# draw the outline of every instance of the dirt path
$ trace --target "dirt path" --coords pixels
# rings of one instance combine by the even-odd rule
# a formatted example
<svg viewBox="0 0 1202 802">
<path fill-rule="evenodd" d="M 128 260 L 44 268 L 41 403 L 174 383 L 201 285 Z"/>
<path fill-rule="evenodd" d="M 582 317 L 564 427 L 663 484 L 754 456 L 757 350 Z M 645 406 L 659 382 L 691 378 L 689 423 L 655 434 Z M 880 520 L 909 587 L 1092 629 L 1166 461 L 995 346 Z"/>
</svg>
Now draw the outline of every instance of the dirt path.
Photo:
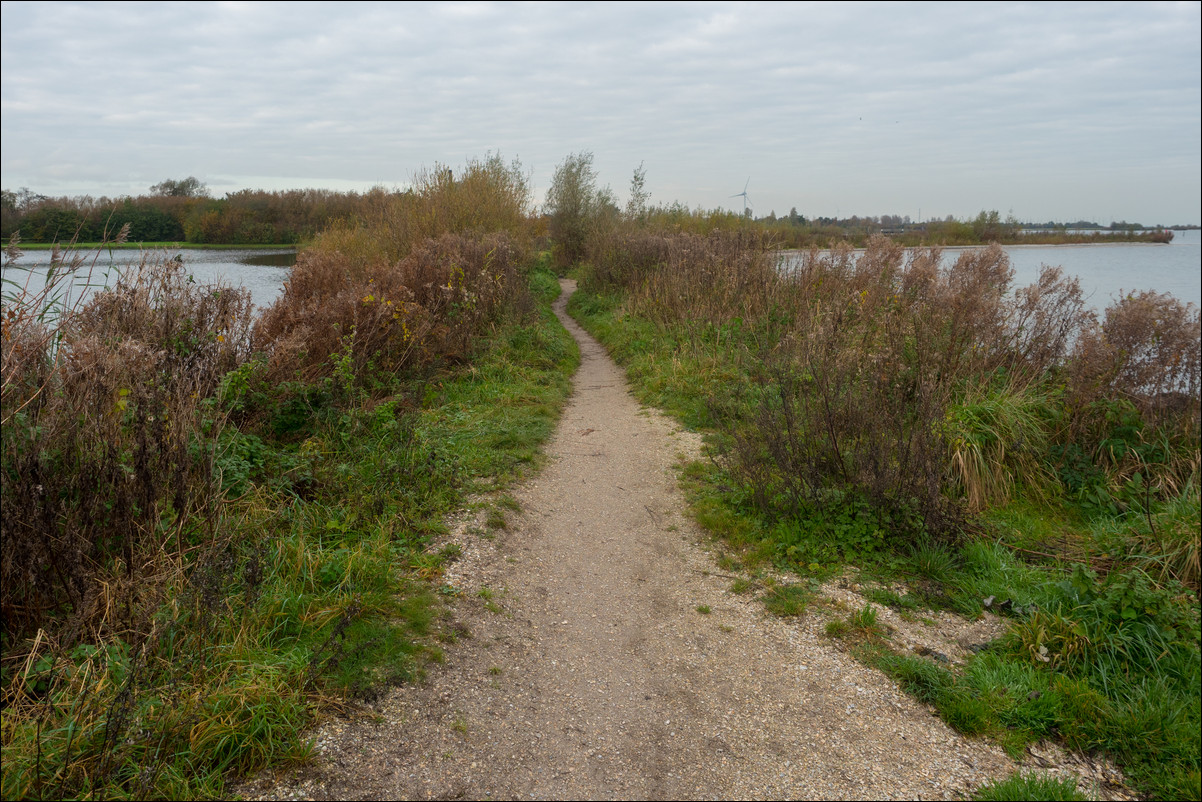
<svg viewBox="0 0 1202 802">
<path fill-rule="evenodd" d="M 727 592 L 731 580 L 718 577 L 704 537 L 688 519 L 672 470 L 681 453 L 695 453 L 696 439 L 633 400 L 621 372 L 598 344 L 562 313 L 573 284 L 567 281 L 556 311 L 581 345 L 583 360 L 574 395 L 548 448 L 550 465 L 515 493 L 523 511 L 492 541 L 470 526 L 459 528 L 465 555 L 445 579 L 465 593 L 458 610 L 472 636 L 448 647 L 446 664 L 431 668 L 428 683 L 397 689 L 379 703 L 375 720 L 332 720 L 318 732 L 315 765 L 242 792 L 276 798 L 938 798 L 958 796 L 991 777 L 1005 776 L 1014 766 L 996 746 L 960 737 L 877 672 L 861 666 L 822 637 L 820 616 L 791 621 L 767 617 L 759 602 Z"/>
</svg>

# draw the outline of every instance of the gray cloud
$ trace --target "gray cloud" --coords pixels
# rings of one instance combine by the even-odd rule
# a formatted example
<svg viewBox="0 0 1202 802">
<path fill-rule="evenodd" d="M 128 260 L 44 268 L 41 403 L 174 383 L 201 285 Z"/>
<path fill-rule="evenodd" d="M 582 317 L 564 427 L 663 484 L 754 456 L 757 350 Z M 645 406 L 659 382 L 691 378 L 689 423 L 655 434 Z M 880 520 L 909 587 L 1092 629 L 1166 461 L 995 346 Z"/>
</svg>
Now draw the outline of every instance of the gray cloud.
<svg viewBox="0 0 1202 802">
<path fill-rule="evenodd" d="M 986 207 L 1037 219 L 1117 216 L 1151 223 L 1200 220 L 1200 16 L 1198 3 L 1120 5 L 680 4 L 121 4 L 21 3 L 3 5 L 0 162 L 5 187 L 27 186 L 51 194 L 138 192 L 166 177 L 196 174 L 216 189 L 318 185 L 344 188 L 402 184 L 422 165 L 459 162 L 492 150 L 521 158 L 544 188 L 556 163 L 571 151 L 592 150 L 604 180 L 622 192 L 633 167 L 645 162 L 652 199 L 731 208 L 746 179 L 756 211 L 835 213 L 971 214 Z"/>
</svg>

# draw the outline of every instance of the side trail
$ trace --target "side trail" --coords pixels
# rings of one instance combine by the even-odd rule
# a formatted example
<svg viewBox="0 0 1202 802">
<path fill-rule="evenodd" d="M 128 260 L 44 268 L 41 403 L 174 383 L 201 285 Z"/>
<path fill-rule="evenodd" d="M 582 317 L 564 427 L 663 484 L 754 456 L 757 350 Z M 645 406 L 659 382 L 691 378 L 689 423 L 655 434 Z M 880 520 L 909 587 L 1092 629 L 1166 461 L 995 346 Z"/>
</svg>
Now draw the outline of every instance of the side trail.
<svg viewBox="0 0 1202 802">
<path fill-rule="evenodd" d="M 860 665 L 825 638 L 817 615 L 790 621 L 769 617 L 756 600 L 728 593 L 729 580 L 716 575 L 708 539 L 689 518 L 672 469 L 681 457 L 698 454 L 699 440 L 632 398 L 622 372 L 598 344 L 564 313 L 574 282 L 566 281 L 555 312 L 579 343 L 583 355 L 572 398 L 548 447 L 547 468 L 513 492 L 522 510 L 491 541 L 465 521 L 452 536 L 464 552 L 445 579 L 463 593 L 457 612 L 469 634 L 446 648 L 446 663 L 430 667 L 427 682 L 395 689 L 376 703 L 376 717 L 330 720 L 319 729 L 314 763 L 277 778 L 264 777 L 239 790 L 246 796 L 268 798 L 359 799 L 460 798 L 955 798 L 1016 768 L 997 746 L 959 736 L 879 673 Z"/>
</svg>

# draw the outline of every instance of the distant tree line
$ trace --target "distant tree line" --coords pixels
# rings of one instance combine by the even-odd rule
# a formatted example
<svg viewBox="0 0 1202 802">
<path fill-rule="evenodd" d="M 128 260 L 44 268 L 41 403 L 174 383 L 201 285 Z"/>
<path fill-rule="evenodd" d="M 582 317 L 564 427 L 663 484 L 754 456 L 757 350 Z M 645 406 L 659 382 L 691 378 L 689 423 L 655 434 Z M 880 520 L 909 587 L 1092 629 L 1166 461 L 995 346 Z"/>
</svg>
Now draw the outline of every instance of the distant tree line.
<svg viewBox="0 0 1202 802">
<path fill-rule="evenodd" d="M 332 222 L 364 216 L 396 193 L 378 187 L 365 193 L 312 189 L 278 191 L 246 190 L 230 193 L 220 199 L 211 197 L 206 186 L 193 176 L 180 180 L 166 180 L 149 188 L 148 195 L 116 197 L 48 197 L 22 187 L 19 191 L 3 190 L 0 213 L 0 236 L 6 241 L 16 232 L 25 243 L 80 242 L 99 242 L 129 224 L 129 242 L 183 242 L 199 244 L 295 244 L 309 240 Z"/>
<path fill-rule="evenodd" d="M 375 188 L 364 193 L 313 189 L 277 191 L 241 190 L 216 199 L 202 182 L 192 177 L 167 180 L 150 187 L 148 195 L 116 197 L 49 197 L 21 187 L 18 191 L 3 190 L 0 235 L 5 242 L 16 232 L 25 243 L 99 242 L 129 224 L 129 241 L 205 244 L 296 244 L 309 241 L 333 223 L 372 220 L 395 199 L 411 193 Z M 1158 226 L 1153 228 L 1121 221 L 1106 227 L 1084 220 L 1066 224 L 1021 222 L 1012 215 L 1003 218 L 997 210 L 980 212 L 975 218 L 914 221 L 907 215 L 804 217 L 794 208 L 779 218 L 775 212 L 756 218 L 752 212 L 692 209 L 680 203 L 649 205 L 641 166 L 636 172 L 626 213 L 666 229 L 700 234 L 749 226 L 765 230 L 781 247 L 802 249 L 846 241 L 861 247 L 873 236 L 881 233 L 905 245 L 973 245 L 989 243 L 1089 241 L 1097 232 L 1108 231 L 1107 240 L 1169 241 L 1172 235 Z M 571 244 L 585 240 L 584 219 L 591 229 L 622 216 L 615 194 L 607 187 L 598 187 L 590 153 L 574 154 L 561 166 L 543 210 L 568 263 L 578 258 Z"/>
</svg>

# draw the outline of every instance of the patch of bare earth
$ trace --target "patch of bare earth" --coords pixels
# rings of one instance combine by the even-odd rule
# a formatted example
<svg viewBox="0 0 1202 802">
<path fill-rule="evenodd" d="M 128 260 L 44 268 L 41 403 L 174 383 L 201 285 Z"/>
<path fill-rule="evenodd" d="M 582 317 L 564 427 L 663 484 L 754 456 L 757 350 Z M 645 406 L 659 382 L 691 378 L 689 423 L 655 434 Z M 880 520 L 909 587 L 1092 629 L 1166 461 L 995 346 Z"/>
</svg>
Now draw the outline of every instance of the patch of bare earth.
<svg viewBox="0 0 1202 802">
<path fill-rule="evenodd" d="M 775 619 L 756 600 L 728 592 L 730 581 L 716 575 L 706 536 L 689 519 L 672 470 L 681 456 L 697 453 L 697 438 L 634 401 L 622 373 L 598 344 L 562 313 L 573 284 L 567 281 L 556 311 L 583 348 L 575 393 L 548 448 L 548 467 L 514 493 L 522 509 L 490 538 L 481 537 L 483 516 L 460 523 L 452 537 L 464 551 L 443 579 L 463 592 L 455 612 L 470 635 L 447 647 L 445 664 L 431 666 L 426 682 L 395 689 L 375 703 L 371 715 L 329 720 L 317 729 L 315 761 L 277 777 L 262 777 L 239 790 L 251 797 L 328 799 L 453 798 L 957 798 L 991 778 L 1004 778 L 1016 767 L 998 746 L 960 736 L 877 671 L 862 666 L 822 634 L 825 618 Z M 955 655 L 956 634 L 941 647 Z"/>
</svg>

